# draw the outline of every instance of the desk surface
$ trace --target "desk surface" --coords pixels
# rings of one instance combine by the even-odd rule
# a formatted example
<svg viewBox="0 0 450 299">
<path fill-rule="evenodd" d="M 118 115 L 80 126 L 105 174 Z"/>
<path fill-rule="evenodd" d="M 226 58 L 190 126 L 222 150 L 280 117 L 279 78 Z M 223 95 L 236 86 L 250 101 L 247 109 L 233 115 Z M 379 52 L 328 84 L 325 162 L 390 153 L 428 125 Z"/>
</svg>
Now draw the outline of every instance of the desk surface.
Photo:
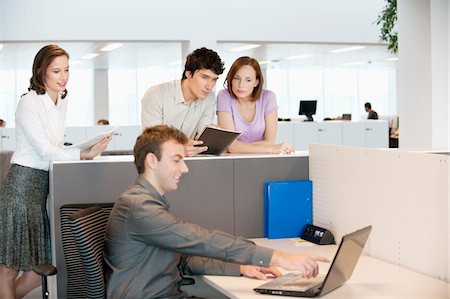
<svg viewBox="0 0 450 299">
<path fill-rule="evenodd" d="M 448 299 L 450 292 L 450 284 L 386 262 L 367 256 L 362 256 L 359 260 L 351 279 L 339 288 L 321 298 L 339 299 L 348 298 L 380 298 L 437 299 Z M 284 298 L 280 296 L 264 295 L 256 293 L 252 289 L 264 283 L 263 281 L 242 277 L 212 276 L 206 275 L 201 277 L 206 283 L 232 299 L 253 298 Z M 332 259 L 337 249 L 337 246 L 295 246 L 293 242 L 286 239 L 273 240 L 261 239 L 253 239 L 257 244 L 290 252 L 308 252 L 321 255 L 326 256 Z M 330 264 L 320 264 L 320 272 L 325 274 L 328 270 Z"/>
</svg>

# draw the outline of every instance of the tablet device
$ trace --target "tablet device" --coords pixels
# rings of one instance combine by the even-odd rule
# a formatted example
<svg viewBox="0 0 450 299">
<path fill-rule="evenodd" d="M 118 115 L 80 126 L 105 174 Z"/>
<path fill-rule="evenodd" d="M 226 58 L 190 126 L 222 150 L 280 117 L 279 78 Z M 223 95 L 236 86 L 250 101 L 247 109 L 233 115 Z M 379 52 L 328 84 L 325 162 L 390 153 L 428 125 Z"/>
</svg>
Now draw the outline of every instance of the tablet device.
<svg viewBox="0 0 450 299">
<path fill-rule="evenodd" d="M 203 141 L 203 144 L 197 146 L 206 146 L 209 148 L 205 151 L 200 154 L 204 154 L 221 155 L 231 143 L 237 139 L 241 134 L 240 132 L 233 131 L 211 126 L 207 126 L 205 129 L 197 139 Z"/>
</svg>

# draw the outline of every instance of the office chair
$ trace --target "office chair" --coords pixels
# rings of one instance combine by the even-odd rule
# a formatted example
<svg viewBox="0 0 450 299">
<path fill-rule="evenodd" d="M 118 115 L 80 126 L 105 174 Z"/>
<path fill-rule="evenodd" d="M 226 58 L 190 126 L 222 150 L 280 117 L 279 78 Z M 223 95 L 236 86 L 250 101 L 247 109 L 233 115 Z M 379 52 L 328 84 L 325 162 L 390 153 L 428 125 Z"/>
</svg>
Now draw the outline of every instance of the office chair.
<svg viewBox="0 0 450 299">
<path fill-rule="evenodd" d="M 67 271 L 67 282 L 66 286 L 67 290 L 66 294 L 67 298 L 106 298 L 106 284 L 104 274 L 104 263 L 103 258 L 106 227 L 113 204 L 103 204 L 102 207 L 98 206 L 80 205 L 68 205 L 61 208 L 62 238 Z M 191 278 L 183 278 L 181 285 L 190 285 L 195 283 L 195 280 Z"/>
<path fill-rule="evenodd" d="M 79 294 L 84 298 L 106 298 L 106 286 L 104 274 L 104 264 L 103 257 L 105 245 L 105 238 L 106 228 L 110 212 L 98 206 L 93 206 L 73 213 L 68 218 L 71 231 L 77 247 L 82 264 L 83 273 L 86 285 L 85 294 Z"/>
<path fill-rule="evenodd" d="M 69 205 L 61 208 L 62 220 L 61 218 L 62 233 L 64 241 L 63 244 L 64 252 L 68 271 L 68 275 L 66 283 L 68 298 L 86 297 L 88 280 L 85 277 L 87 272 L 83 267 L 83 260 L 76 246 L 76 241 L 70 232 L 69 225 L 70 220 L 69 219 L 71 215 L 84 210 L 87 210 L 86 205 Z M 53 265 L 47 264 L 41 264 L 33 268 L 34 272 L 42 277 L 42 298 L 47 299 L 49 296 L 47 281 L 47 277 L 57 274 L 57 270 Z M 109 205 L 104 209 L 105 217 L 98 218 L 105 220 L 103 230 L 106 230 L 106 223 L 113 204 L 107 204 Z M 97 207 L 94 209 L 91 207 L 89 211 L 97 211 L 103 208 Z M 103 285 L 103 293 L 105 288 Z"/>
<path fill-rule="evenodd" d="M 93 206 L 73 213 L 69 217 L 69 224 L 78 249 L 80 254 L 86 276 L 87 286 L 87 298 L 99 298 L 105 295 L 104 291 L 106 285 L 104 277 L 104 264 L 103 257 L 105 246 L 105 239 L 106 227 L 111 209 Z M 191 285 L 195 283 L 195 279 L 188 277 L 183 277 L 180 285 Z"/>
<path fill-rule="evenodd" d="M 55 275 L 57 273 L 57 269 L 52 265 L 48 264 L 41 264 L 34 267 L 33 270 L 36 274 L 40 275 L 42 279 L 40 280 L 42 281 L 41 285 L 42 291 L 42 298 L 44 299 L 48 299 L 49 295 L 47 284 L 47 277 Z"/>
</svg>

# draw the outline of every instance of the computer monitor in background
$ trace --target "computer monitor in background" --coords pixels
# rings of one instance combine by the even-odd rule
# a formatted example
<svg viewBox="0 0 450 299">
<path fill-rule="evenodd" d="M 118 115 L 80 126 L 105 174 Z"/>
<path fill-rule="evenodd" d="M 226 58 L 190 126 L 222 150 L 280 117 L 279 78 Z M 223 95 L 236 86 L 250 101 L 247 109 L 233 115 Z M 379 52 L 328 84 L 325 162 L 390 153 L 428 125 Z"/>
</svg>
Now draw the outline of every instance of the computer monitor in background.
<svg viewBox="0 0 450 299">
<path fill-rule="evenodd" d="M 300 100 L 299 109 L 299 115 L 303 115 L 307 116 L 307 121 L 313 121 L 313 119 L 312 115 L 316 114 L 317 100 Z"/>
</svg>

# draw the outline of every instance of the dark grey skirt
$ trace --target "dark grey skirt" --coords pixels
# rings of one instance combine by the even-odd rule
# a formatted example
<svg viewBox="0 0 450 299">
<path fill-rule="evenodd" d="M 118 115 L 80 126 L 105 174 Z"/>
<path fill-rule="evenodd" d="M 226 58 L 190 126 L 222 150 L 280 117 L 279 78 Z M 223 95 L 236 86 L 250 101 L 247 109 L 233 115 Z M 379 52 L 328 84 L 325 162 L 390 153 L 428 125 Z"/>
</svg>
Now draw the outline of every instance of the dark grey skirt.
<svg viewBox="0 0 450 299">
<path fill-rule="evenodd" d="M 46 207 L 47 198 L 49 187 L 49 175 L 48 171 L 12 164 L 8 174 L 0 190 L 0 264 L 5 264 L 8 268 L 12 268 L 21 271 L 29 271 L 36 265 L 46 263 L 51 263 L 51 251 L 49 221 L 47 214 Z"/>
</svg>

